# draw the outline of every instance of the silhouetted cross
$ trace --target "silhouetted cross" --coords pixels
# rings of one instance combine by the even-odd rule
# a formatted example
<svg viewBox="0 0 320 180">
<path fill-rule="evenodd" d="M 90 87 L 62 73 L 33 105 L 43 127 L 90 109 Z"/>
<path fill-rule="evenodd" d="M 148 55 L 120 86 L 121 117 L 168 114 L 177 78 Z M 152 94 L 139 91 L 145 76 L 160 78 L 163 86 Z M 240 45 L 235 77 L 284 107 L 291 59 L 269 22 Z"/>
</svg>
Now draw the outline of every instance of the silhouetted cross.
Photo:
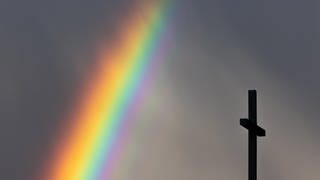
<svg viewBox="0 0 320 180">
<path fill-rule="evenodd" d="M 248 139 L 249 140 L 248 147 L 248 180 L 256 180 L 257 178 L 257 136 L 264 136 L 266 135 L 265 130 L 258 126 L 257 123 L 257 94 L 256 90 L 249 90 L 248 93 L 249 97 L 248 98 L 248 108 L 249 118 L 247 119 L 240 119 L 240 125 L 248 129 L 249 136 Z"/>
</svg>

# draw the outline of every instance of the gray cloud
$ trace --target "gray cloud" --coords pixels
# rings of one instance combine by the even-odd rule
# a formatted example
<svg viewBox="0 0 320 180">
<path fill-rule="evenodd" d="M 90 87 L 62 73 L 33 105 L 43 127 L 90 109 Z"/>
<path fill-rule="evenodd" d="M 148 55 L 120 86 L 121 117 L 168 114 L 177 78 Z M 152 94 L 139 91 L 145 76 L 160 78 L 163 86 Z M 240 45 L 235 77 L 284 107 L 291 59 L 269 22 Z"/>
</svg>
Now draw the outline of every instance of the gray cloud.
<svg viewBox="0 0 320 180">
<path fill-rule="evenodd" d="M 178 4 L 168 59 L 162 66 L 147 95 L 141 111 L 138 113 L 128 141 L 128 148 L 115 176 L 117 180 L 136 179 L 246 179 L 247 136 L 245 130 L 241 129 L 238 122 L 240 117 L 246 117 L 246 89 L 257 88 L 259 95 L 259 115 L 261 125 L 267 129 L 267 137 L 259 141 L 259 179 L 317 179 L 320 160 L 317 155 L 320 150 L 320 145 L 317 140 L 320 124 L 318 120 L 319 94 L 320 87 L 318 67 L 319 67 L 317 47 L 319 40 L 318 6 L 316 1 L 291 1 L 285 0 L 264 2 L 223 0 L 225 1 L 197 1 L 187 0 Z M 115 26 L 130 10 L 133 1 L 72 1 L 1 1 L 0 55 L 1 59 L 0 72 L 1 125 L 0 179 L 32 179 L 48 153 L 61 118 L 68 108 L 84 76 L 94 63 L 93 52 L 97 43 L 101 37 L 110 38 L 116 30 Z"/>
</svg>

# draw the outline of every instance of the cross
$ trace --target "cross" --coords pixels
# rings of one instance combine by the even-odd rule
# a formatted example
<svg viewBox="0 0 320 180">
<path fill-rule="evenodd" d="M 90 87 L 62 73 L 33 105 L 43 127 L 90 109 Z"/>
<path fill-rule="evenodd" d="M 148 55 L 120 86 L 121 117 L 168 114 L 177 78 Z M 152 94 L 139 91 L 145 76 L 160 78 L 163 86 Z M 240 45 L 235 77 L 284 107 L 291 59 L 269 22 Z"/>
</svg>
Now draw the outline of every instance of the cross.
<svg viewBox="0 0 320 180">
<path fill-rule="evenodd" d="M 257 94 L 256 90 L 249 90 L 248 93 L 248 110 L 249 118 L 247 119 L 240 119 L 240 125 L 247 129 L 248 129 L 248 135 L 249 133 L 248 141 L 249 139 L 248 148 L 248 180 L 256 180 L 257 178 L 257 136 L 261 137 L 266 135 L 265 130 L 258 126 L 257 123 Z"/>
</svg>

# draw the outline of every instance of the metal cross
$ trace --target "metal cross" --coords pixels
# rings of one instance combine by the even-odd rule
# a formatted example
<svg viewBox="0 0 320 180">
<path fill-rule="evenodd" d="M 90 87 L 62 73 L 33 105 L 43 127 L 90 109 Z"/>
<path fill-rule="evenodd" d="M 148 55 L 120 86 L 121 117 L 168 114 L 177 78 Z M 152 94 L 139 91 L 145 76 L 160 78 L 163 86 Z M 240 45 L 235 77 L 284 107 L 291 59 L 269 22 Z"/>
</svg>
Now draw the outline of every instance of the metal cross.
<svg viewBox="0 0 320 180">
<path fill-rule="evenodd" d="M 240 125 L 247 129 L 248 129 L 248 135 L 249 133 L 248 142 L 249 140 L 248 147 L 248 180 L 256 180 L 257 178 L 257 136 L 264 136 L 266 135 L 265 130 L 258 126 L 257 123 L 257 94 L 256 90 L 249 90 L 248 93 L 249 97 L 248 98 L 248 110 L 249 118 L 247 119 L 240 119 Z"/>
</svg>

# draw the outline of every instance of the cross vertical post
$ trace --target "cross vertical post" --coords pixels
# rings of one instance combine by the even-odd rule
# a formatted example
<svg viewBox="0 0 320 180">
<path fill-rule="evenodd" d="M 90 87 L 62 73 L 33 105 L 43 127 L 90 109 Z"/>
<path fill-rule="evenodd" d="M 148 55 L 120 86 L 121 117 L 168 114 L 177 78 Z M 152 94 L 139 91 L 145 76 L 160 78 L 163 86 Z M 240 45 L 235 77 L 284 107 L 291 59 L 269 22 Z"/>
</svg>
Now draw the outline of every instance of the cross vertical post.
<svg viewBox="0 0 320 180">
<path fill-rule="evenodd" d="M 256 90 L 249 90 L 248 93 L 248 119 L 240 119 L 240 125 L 247 129 L 248 129 L 248 176 L 248 180 L 257 180 L 257 136 L 265 136 L 265 130 L 258 126 L 257 123 L 257 94 Z"/>
</svg>

